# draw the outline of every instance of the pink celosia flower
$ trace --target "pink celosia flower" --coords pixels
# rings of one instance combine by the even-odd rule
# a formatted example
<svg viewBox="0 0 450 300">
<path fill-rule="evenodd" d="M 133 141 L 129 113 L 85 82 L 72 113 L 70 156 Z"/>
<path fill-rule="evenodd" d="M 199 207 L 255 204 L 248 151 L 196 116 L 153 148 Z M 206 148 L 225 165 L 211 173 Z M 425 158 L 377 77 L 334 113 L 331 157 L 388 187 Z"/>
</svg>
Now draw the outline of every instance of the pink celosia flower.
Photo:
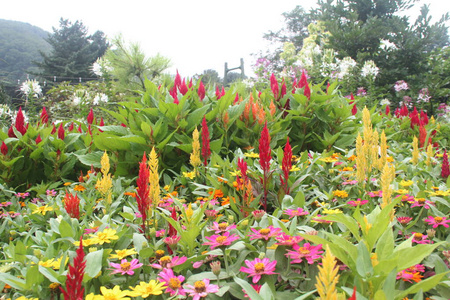
<svg viewBox="0 0 450 300">
<path fill-rule="evenodd" d="M 239 239 L 240 238 L 238 235 L 234 234 L 230 236 L 230 232 L 226 232 L 221 235 L 213 235 L 209 237 L 204 237 L 210 242 L 206 242 L 202 244 L 204 245 L 208 245 L 212 248 L 210 249 L 214 249 L 217 247 L 229 246 L 234 241 Z"/>
<path fill-rule="evenodd" d="M 178 265 L 180 265 L 187 261 L 187 257 L 183 256 L 183 257 L 174 256 L 172 259 L 170 256 L 164 256 L 159 259 L 159 263 L 155 263 L 150 265 L 152 267 L 157 269 L 172 268 Z"/>
<path fill-rule="evenodd" d="M 253 277 L 252 282 L 256 283 L 260 280 L 262 275 L 266 275 L 277 274 L 273 272 L 275 269 L 277 262 L 276 260 L 272 261 L 272 262 L 267 258 L 260 259 L 256 257 L 253 261 L 245 260 L 245 265 L 246 263 L 247 267 L 242 267 L 240 268 L 240 272 L 244 272 L 250 274 L 246 277 Z"/>
<path fill-rule="evenodd" d="M 133 275 L 135 269 L 139 268 L 144 264 L 140 263 L 138 259 L 133 259 L 129 262 L 128 263 L 127 259 L 122 259 L 120 264 L 118 263 L 110 263 L 110 264 L 114 269 L 112 273 L 112 274 L 116 274 L 119 273 L 122 275 L 128 274 L 129 275 Z"/>
<path fill-rule="evenodd" d="M 208 294 L 212 293 L 216 293 L 219 291 L 219 287 L 217 285 L 211 284 L 210 285 L 210 280 L 205 278 L 206 279 L 204 279 L 200 281 L 196 281 L 193 286 L 188 284 L 185 285 L 185 292 L 190 294 L 188 295 L 194 298 L 192 299 L 194 300 L 198 300 L 201 298 L 206 298 Z"/>
<path fill-rule="evenodd" d="M 443 226 L 446 228 L 448 228 L 450 226 L 446 223 L 450 223 L 450 220 L 446 220 L 448 219 L 445 217 L 436 217 L 428 216 L 428 218 L 423 221 L 427 222 L 429 225 L 433 225 L 433 228 L 437 228 L 439 226 Z"/>
<path fill-rule="evenodd" d="M 356 200 L 348 201 L 347 204 L 349 204 L 349 205 L 354 207 L 363 205 L 368 203 L 368 200 L 362 200 L 359 198 Z"/>
<path fill-rule="evenodd" d="M 234 224 L 229 225 L 227 222 L 217 223 L 219 222 L 213 222 L 213 225 L 209 228 L 212 230 L 214 230 L 216 234 L 223 233 L 231 231 L 231 230 L 236 228 L 236 225 Z"/>
<path fill-rule="evenodd" d="M 321 244 L 314 246 L 310 245 L 310 243 L 305 243 L 305 244 L 301 246 L 297 244 L 293 246 L 293 250 L 288 250 L 286 254 L 285 255 L 290 258 L 292 259 L 291 263 L 301 263 L 305 258 L 308 263 L 309 264 L 313 264 L 315 259 L 321 258 L 320 254 L 323 253 Z"/>
<path fill-rule="evenodd" d="M 282 232 L 280 236 L 276 237 L 277 243 L 275 244 L 279 245 L 291 247 L 295 245 L 302 241 L 304 238 L 300 236 L 291 236 L 283 232 Z"/>
<path fill-rule="evenodd" d="M 298 208 L 296 209 L 287 209 L 283 212 L 291 218 L 298 216 L 301 216 L 309 214 L 310 213 L 302 208 Z"/>
<path fill-rule="evenodd" d="M 276 228 L 271 225 L 269 227 L 258 230 L 258 229 L 251 228 L 251 229 L 253 232 L 253 234 L 249 234 L 250 240 L 259 239 L 263 239 L 267 241 L 272 237 L 276 237 L 280 234 L 281 230 L 281 228 Z"/>
<path fill-rule="evenodd" d="M 423 233 L 413 232 L 412 231 L 413 237 L 412 241 L 413 243 L 422 244 L 432 244 L 433 242 L 427 239 L 429 237 L 426 235 L 421 234 Z"/>
<path fill-rule="evenodd" d="M 181 285 L 181 284 L 185 279 L 185 277 L 181 275 L 175 276 L 175 275 L 172 269 L 164 269 L 158 274 L 158 278 L 161 283 L 164 283 L 164 286 L 167 286 L 166 293 L 170 293 L 170 296 L 174 296 L 178 295 L 185 296 L 186 292 Z"/>
</svg>

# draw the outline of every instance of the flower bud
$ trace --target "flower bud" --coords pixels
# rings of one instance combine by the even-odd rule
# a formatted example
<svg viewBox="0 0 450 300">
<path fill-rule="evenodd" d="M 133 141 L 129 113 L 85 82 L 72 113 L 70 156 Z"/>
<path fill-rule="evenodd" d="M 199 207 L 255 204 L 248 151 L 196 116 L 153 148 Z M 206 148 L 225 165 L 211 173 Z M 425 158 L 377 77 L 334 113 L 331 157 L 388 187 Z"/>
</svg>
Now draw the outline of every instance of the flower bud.
<svg viewBox="0 0 450 300">
<path fill-rule="evenodd" d="M 211 263 L 210 262 L 210 266 L 214 275 L 219 276 L 219 275 L 221 271 L 221 265 L 220 261 L 215 261 Z"/>
</svg>

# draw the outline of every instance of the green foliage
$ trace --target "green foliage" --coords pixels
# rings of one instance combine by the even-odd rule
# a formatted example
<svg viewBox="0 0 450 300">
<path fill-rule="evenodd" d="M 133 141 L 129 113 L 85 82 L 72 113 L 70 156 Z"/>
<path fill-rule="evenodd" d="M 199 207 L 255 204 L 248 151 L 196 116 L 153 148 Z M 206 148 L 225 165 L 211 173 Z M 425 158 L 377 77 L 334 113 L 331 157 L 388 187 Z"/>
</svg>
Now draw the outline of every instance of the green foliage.
<svg viewBox="0 0 450 300">
<path fill-rule="evenodd" d="M 77 81 L 79 77 L 86 78 L 92 77 L 90 68 L 95 61 L 105 53 L 109 46 L 102 31 L 96 31 L 93 35 L 89 35 L 86 28 L 80 20 L 73 23 L 66 19 L 60 19 L 59 28 L 53 28 L 53 33 L 45 40 L 51 45 L 52 49 L 49 54 L 40 51 L 43 61 L 34 63 L 40 68 L 39 75 L 45 78 L 51 78 L 54 76 L 62 77 L 73 82 Z"/>
</svg>

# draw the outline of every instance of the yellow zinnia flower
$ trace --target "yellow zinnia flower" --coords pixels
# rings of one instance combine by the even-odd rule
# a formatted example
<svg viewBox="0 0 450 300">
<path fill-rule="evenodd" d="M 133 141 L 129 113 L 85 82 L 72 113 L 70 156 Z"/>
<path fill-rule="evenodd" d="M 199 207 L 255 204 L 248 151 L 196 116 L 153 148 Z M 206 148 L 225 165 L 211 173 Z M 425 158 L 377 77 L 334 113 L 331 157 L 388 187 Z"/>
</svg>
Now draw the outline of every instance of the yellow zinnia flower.
<svg viewBox="0 0 450 300">
<path fill-rule="evenodd" d="M 333 196 L 339 197 L 340 198 L 344 198 L 348 197 L 348 193 L 346 191 L 342 190 L 337 190 L 333 191 Z"/>
<path fill-rule="evenodd" d="M 113 240 L 117 240 L 118 238 L 118 236 L 116 234 L 117 231 L 113 229 L 109 228 L 105 228 L 102 232 L 98 232 L 95 234 L 91 234 L 93 242 L 97 244 L 103 245 L 105 243 L 110 243 L 112 239 Z"/>
<path fill-rule="evenodd" d="M 150 280 L 150 282 L 148 283 L 142 282 L 134 288 L 130 287 L 132 291 L 128 294 L 133 297 L 137 297 L 139 296 L 143 298 L 147 298 L 151 295 L 158 295 L 162 294 L 162 291 L 167 288 L 163 285 L 165 284 L 155 280 Z"/>
<path fill-rule="evenodd" d="M 53 208 L 48 206 L 49 205 L 44 205 L 46 206 L 41 206 L 36 208 L 32 213 L 33 214 L 40 214 L 44 215 L 49 211 L 53 211 Z"/>
<path fill-rule="evenodd" d="M 121 287 L 117 285 L 112 289 L 108 289 L 102 286 L 100 289 L 102 296 L 94 296 L 94 298 L 92 299 L 99 300 L 130 300 L 130 298 L 125 296 L 128 296 L 130 291 L 126 290 L 123 291 L 119 288 Z"/>
<path fill-rule="evenodd" d="M 402 180 L 400 183 L 401 186 L 404 187 L 408 187 L 412 185 L 413 185 L 414 182 L 411 180 Z"/>
<path fill-rule="evenodd" d="M 339 209 L 328 209 L 324 208 L 322 212 L 325 214 L 339 214 L 343 212 Z"/>
<path fill-rule="evenodd" d="M 195 171 L 191 171 L 193 172 L 182 172 L 183 176 L 187 178 L 191 179 L 195 178 Z"/>
<path fill-rule="evenodd" d="M 126 257 L 137 253 L 134 248 L 131 249 L 115 250 L 116 254 L 111 254 L 109 258 L 111 259 L 115 258 L 120 259 L 122 259 Z"/>
<path fill-rule="evenodd" d="M 405 189 L 399 189 L 395 191 L 395 193 L 402 194 L 408 194 L 409 191 Z"/>
</svg>

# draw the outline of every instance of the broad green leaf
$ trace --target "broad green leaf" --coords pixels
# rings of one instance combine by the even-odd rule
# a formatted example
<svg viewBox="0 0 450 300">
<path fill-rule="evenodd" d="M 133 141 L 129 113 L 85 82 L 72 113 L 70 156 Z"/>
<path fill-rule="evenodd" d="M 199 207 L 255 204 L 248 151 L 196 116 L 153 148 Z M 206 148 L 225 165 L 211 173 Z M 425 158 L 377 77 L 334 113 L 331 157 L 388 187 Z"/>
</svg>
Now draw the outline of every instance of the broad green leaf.
<svg viewBox="0 0 450 300">
<path fill-rule="evenodd" d="M 234 281 L 242 287 L 245 291 L 251 300 L 264 300 L 264 298 L 262 298 L 250 284 L 244 280 L 237 277 L 234 277 Z"/>
<path fill-rule="evenodd" d="M 26 285 L 25 280 L 21 279 L 6 273 L 0 273 L 0 281 L 4 282 L 4 283 L 9 285 L 14 288 L 18 290 L 26 290 Z"/>
<path fill-rule="evenodd" d="M 358 273 L 362 278 L 366 278 L 371 276 L 373 273 L 373 268 L 371 258 L 366 246 L 364 242 L 362 240 L 358 245 L 357 249 L 358 251 L 358 255 L 356 259 L 356 269 Z"/>
<path fill-rule="evenodd" d="M 59 229 L 61 236 L 62 237 L 73 237 L 74 234 L 72 229 L 71 225 L 64 220 L 61 220 L 60 224 Z"/>
<path fill-rule="evenodd" d="M 432 253 L 434 249 L 446 242 L 441 242 L 433 244 L 426 245 L 424 244 L 416 245 L 410 248 L 406 248 L 398 251 L 398 270 L 403 270 L 420 263 L 423 259 Z"/>
<path fill-rule="evenodd" d="M 37 285 L 41 283 L 44 279 L 42 275 L 40 274 L 39 269 L 40 266 L 36 265 L 32 265 L 34 266 L 29 267 L 27 271 L 26 278 L 26 283 L 27 289 L 31 289 L 33 285 Z"/>
<path fill-rule="evenodd" d="M 90 166 L 92 166 L 96 168 L 101 168 L 101 162 L 100 164 L 101 158 L 104 152 L 102 151 L 95 151 L 97 152 L 93 152 L 86 154 L 81 155 L 75 154 L 74 154 L 78 159 L 79 161 L 85 165 Z"/>
<path fill-rule="evenodd" d="M 102 267 L 103 249 L 97 251 L 91 252 L 86 255 L 86 267 L 85 272 L 89 277 L 93 278 L 97 276 L 101 270 Z"/>
<path fill-rule="evenodd" d="M 54 269 L 49 268 L 39 265 L 39 272 L 52 282 L 59 283 L 61 284 L 62 283 L 58 278 L 60 275 L 53 270 Z"/>
</svg>

